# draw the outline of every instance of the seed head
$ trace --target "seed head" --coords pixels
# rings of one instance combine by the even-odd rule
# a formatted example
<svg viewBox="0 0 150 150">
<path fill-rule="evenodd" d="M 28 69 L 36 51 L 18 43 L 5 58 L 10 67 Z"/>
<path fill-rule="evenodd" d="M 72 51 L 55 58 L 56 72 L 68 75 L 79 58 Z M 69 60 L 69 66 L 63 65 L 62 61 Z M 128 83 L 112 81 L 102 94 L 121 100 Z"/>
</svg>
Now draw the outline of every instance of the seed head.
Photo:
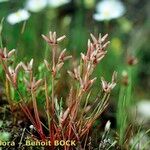
<svg viewBox="0 0 150 150">
<path fill-rule="evenodd" d="M 22 65 L 23 69 L 27 72 L 31 72 L 33 67 L 33 61 L 35 60 L 31 59 L 29 63 L 28 62 L 26 66 L 23 62 Z"/>
<path fill-rule="evenodd" d="M 107 93 L 110 93 L 112 89 L 116 86 L 116 80 L 115 82 L 117 75 L 117 74 L 115 71 L 112 76 L 112 81 L 110 82 L 104 81 L 106 80 L 102 77 L 101 76 L 102 87 L 103 91 Z"/>
<path fill-rule="evenodd" d="M 52 45 L 56 45 L 60 42 L 65 38 L 67 37 L 64 35 L 58 38 L 57 37 L 56 32 L 51 32 L 50 30 L 49 35 L 49 37 L 42 34 L 43 39 L 47 42 L 48 42 L 48 44 Z"/>
<path fill-rule="evenodd" d="M 0 49 L 0 58 L 5 61 L 6 61 L 11 58 L 14 54 L 15 53 L 15 49 L 13 49 L 7 53 L 7 48 L 3 48 L 5 49 Z"/>
</svg>

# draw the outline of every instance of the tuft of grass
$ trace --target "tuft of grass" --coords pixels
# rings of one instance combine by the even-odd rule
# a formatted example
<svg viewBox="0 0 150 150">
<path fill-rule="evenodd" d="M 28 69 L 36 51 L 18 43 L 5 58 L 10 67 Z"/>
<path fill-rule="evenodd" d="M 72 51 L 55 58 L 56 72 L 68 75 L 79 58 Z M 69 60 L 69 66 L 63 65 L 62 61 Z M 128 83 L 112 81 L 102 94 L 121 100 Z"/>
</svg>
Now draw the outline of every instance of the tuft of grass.
<svg viewBox="0 0 150 150">
<path fill-rule="evenodd" d="M 130 112 L 129 112 L 132 105 L 133 104 L 132 95 L 133 92 L 132 91 L 133 86 L 132 83 L 132 72 L 133 68 L 131 67 L 136 64 L 136 60 L 135 58 L 131 60 L 131 59 L 132 58 L 128 59 L 127 71 L 123 71 L 122 74 L 121 84 L 120 87 L 118 103 L 116 115 L 117 123 L 118 134 L 118 138 L 119 144 L 122 148 L 125 147 L 126 147 L 128 150 L 130 146 L 129 145 L 130 140 L 133 135 L 132 125 L 130 119 Z"/>
</svg>

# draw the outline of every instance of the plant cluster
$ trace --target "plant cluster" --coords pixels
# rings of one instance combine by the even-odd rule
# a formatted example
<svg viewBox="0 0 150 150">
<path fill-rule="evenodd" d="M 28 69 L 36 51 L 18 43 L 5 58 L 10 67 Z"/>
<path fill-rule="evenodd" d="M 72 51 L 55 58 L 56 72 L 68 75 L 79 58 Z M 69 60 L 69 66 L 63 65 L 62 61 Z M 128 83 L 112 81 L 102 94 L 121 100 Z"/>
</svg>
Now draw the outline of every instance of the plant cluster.
<svg viewBox="0 0 150 150">
<path fill-rule="evenodd" d="M 49 60 L 44 60 L 45 65 L 44 72 L 44 76 L 39 79 L 34 70 L 33 62 L 33 58 L 29 63 L 25 63 L 21 62 L 15 65 L 12 60 L 15 51 L 14 49 L 8 52 L 6 48 L 0 48 L 0 61 L 6 76 L 6 93 L 9 100 L 13 99 L 11 95 L 12 91 L 18 94 L 19 100 L 17 103 L 28 118 L 37 132 L 39 136 L 39 140 L 45 141 L 46 140 L 51 140 L 52 144 L 56 140 L 76 140 L 79 149 L 85 148 L 87 144 L 89 132 L 96 119 L 101 115 L 108 105 L 110 94 L 112 90 L 116 84 L 116 72 L 113 73 L 111 82 L 108 82 L 101 76 L 102 88 L 100 88 L 96 98 L 93 99 L 93 106 L 88 109 L 88 102 L 91 97 L 91 88 L 97 78 L 93 77 L 93 72 L 96 67 L 101 61 L 105 56 L 107 52 L 106 48 L 110 42 L 106 40 L 108 36 L 107 34 L 101 37 L 101 33 L 97 39 L 92 33 L 91 36 L 91 40 L 89 39 L 88 41 L 86 54 L 81 53 L 81 59 L 79 65 L 72 69 L 67 71 L 68 75 L 70 75 L 71 79 L 70 89 L 68 95 L 65 99 L 59 99 L 60 95 L 58 96 L 55 91 L 59 78 L 60 72 L 66 60 L 70 59 L 73 57 L 66 54 L 66 49 L 59 51 L 59 43 L 65 39 L 65 36 L 57 37 L 56 32 L 49 32 L 49 36 L 42 35 L 43 39 L 47 42 L 51 49 L 50 56 Z M 41 121 L 40 110 L 38 107 L 37 100 L 39 93 L 43 95 L 43 99 L 45 99 L 44 108 L 46 116 L 47 123 L 45 124 Z M 30 100 L 33 107 L 34 113 L 33 115 L 27 104 Z M 23 92 L 21 84 L 26 85 Z M 45 128 L 49 131 L 47 135 L 44 130 Z M 65 149 L 69 149 L 67 146 Z"/>
</svg>

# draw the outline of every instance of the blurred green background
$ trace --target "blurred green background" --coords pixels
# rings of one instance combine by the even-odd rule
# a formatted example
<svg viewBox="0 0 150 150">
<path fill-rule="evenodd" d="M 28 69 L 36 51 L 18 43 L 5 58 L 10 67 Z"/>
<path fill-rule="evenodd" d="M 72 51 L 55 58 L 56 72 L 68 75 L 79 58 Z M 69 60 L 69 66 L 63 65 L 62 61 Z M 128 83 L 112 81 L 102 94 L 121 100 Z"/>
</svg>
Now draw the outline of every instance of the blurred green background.
<svg viewBox="0 0 150 150">
<path fill-rule="evenodd" d="M 108 49 L 108 54 L 102 62 L 97 69 L 96 74 L 99 76 L 104 74 L 109 80 L 114 69 L 121 74 L 122 71 L 127 69 L 127 65 L 126 61 L 127 59 L 127 55 L 134 55 L 138 60 L 138 64 L 134 68 L 134 83 L 136 85 L 134 90 L 136 94 L 135 99 L 145 98 L 148 99 L 150 98 L 149 92 L 150 84 L 150 50 L 148 38 L 150 34 L 150 12 L 149 14 L 150 6 L 150 1 L 146 0 L 125 0 L 121 1 L 124 8 L 124 14 L 119 17 L 112 19 L 104 19 L 99 21 L 94 19 L 93 16 L 97 10 L 97 6 L 102 0 L 76 0 L 64 1 L 62 0 L 58 2 L 58 5 L 52 5 L 51 2 L 45 4 L 41 4 L 40 0 L 37 0 L 37 4 L 39 7 L 36 12 L 29 9 L 30 16 L 28 19 L 12 25 L 7 19 L 9 15 L 21 9 L 27 9 L 27 2 L 34 0 L 0 0 L 0 19 L 4 18 L 3 24 L 2 37 L 3 46 L 6 46 L 9 50 L 14 48 L 17 49 L 18 57 L 17 56 L 18 61 L 25 60 L 29 60 L 33 57 L 37 63 L 43 62 L 44 57 L 48 55 L 47 50 L 47 46 L 43 39 L 41 38 L 41 34 L 47 34 L 49 30 L 56 31 L 60 35 L 66 34 L 67 38 L 63 44 L 62 49 L 66 47 L 69 53 L 73 53 L 74 57 L 79 57 L 81 52 L 85 52 L 87 45 L 87 39 L 89 38 L 89 34 L 92 33 L 95 35 L 109 33 L 109 39 L 111 42 Z"/>
</svg>

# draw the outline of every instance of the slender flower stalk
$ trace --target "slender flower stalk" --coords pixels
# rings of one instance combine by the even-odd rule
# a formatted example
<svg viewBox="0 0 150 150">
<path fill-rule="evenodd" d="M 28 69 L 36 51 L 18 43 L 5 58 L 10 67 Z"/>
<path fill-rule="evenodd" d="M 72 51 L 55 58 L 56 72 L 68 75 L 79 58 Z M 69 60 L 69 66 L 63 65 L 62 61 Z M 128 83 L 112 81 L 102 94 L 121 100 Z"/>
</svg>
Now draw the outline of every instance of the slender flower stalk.
<svg viewBox="0 0 150 150">
<path fill-rule="evenodd" d="M 70 56 L 65 56 L 66 50 L 65 48 L 62 52 L 61 52 L 57 61 L 56 63 L 56 52 L 58 47 L 58 43 L 62 41 L 66 36 L 64 35 L 58 38 L 57 37 L 56 32 L 51 32 L 50 30 L 49 35 L 49 37 L 48 37 L 44 35 L 42 35 L 43 39 L 51 46 L 52 50 L 52 64 L 50 68 L 50 64 L 46 61 L 48 60 L 44 60 L 45 66 L 46 64 L 47 69 L 51 71 L 51 86 L 52 84 L 51 96 L 52 104 L 51 102 L 52 107 L 51 105 L 51 111 L 53 115 L 55 111 L 55 95 L 54 91 L 55 83 L 55 79 L 56 75 L 60 69 L 61 69 L 64 64 L 64 61 L 69 59 L 70 58 L 72 57 Z M 51 133 L 50 135 L 52 143 L 53 143 L 54 139 L 54 120 L 52 116 L 50 129 Z"/>
<path fill-rule="evenodd" d="M 48 94 L 48 88 L 46 78 L 45 80 L 45 89 L 46 103 L 46 111 L 48 122 L 48 124 L 49 132 L 51 127 L 50 122 L 50 98 Z"/>
</svg>

